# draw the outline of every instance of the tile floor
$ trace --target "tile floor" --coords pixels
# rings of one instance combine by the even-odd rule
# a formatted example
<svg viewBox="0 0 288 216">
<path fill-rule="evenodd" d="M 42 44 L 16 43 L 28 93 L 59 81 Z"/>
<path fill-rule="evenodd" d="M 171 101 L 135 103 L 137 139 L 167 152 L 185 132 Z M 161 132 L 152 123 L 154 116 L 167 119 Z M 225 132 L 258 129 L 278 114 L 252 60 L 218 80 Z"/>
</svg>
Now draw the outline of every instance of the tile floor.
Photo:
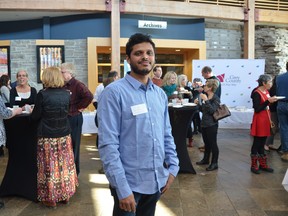
<svg viewBox="0 0 288 216">
<path fill-rule="evenodd" d="M 219 129 L 218 144 L 220 149 L 219 168 L 217 171 L 205 172 L 205 166 L 198 166 L 194 163 L 202 158 L 202 153 L 197 148 L 201 143 L 201 135 L 194 136 L 194 147 L 189 149 L 189 154 L 197 173 L 196 175 L 188 174 L 179 174 L 174 183 L 172 188 L 162 197 L 157 206 L 156 216 L 258 216 L 288 216 L 288 192 L 285 191 L 281 183 L 288 166 L 288 163 L 282 162 L 277 151 L 270 151 L 268 154 L 270 164 L 275 170 L 274 174 L 268 173 L 262 173 L 258 175 L 250 173 L 250 161 L 249 154 L 252 140 L 248 130 L 239 130 Z M 100 162 L 98 152 L 95 146 L 95 135 L 82 137 L 81 152 L 81 172 L 79 178 L 80 185 L 76 193 L 72 198 L 69 205 L 63 205 L 59 204 L 56 209 L 48 209 L 40 204 L 18 197 L 4 197 L 5 208 L 0 210 L 0 216 L 83 216 L 108 216 L 112 215 L 113 201 L 108 188 L 108 182 L 104 175 L 100 174 L 96 171 L 100 168 Z M 4 158 L 0 158 L 0 182 L 5 172 L 8 154 L 6 149 L 6 154 Z M 279 143 L 279 135 L 274 142 Z"/>
</svg>

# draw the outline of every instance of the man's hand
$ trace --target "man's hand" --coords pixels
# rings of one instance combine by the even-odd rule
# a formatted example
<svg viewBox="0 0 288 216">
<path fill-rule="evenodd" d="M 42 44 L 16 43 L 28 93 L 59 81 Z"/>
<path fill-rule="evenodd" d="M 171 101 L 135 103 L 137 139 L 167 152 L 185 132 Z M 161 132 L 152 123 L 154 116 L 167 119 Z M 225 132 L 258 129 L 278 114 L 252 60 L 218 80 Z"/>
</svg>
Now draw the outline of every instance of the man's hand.
<svg viewBox="0 0 288 216">
<path fill-rule="evenodd" d="M 127 197 L 123 199 L 119 200 L 119 205 L 120 209 L 121 209 L 128 212 L 134 212 L 135 214 L 136 210 L 136 206 L 137 202 L 136 204 L 133 193 Z"/>
<path fill-rule="evenodd" d="M 175 178 L 172 174 L 169 174 L 169 176 L 165 186 L 164 187 L 161 192 L 163 194 L 170 188 Z"/>
</svg>

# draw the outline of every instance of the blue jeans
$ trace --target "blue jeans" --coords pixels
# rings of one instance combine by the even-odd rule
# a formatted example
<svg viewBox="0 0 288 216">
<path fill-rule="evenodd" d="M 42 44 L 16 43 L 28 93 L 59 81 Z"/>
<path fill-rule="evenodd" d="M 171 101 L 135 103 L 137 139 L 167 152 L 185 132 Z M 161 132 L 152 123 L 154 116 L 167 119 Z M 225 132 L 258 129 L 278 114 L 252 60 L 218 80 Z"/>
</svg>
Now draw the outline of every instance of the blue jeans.
<svg viewBox="0 0 288 216">
<path fill-rule="evenodd" d="M 288 104 L 287 102 L 283 102 L 279 101 L 277 105 L 277 113 L 280 126 L 280 130 L 281 144 L 281 150 L 284 152 L 288 152 Z"/>
<path fill-rule="evenodd" d="M 119 208 L 119 200 L 117 195 L 116 190 L 110 187 L 111 193 L 114 199 L 114 201 L 113 216 L 153 216 L 155 215 L 156 205 L 157 201 L 159 200 L 161 195 L 159 191 L 154 194 L 142 194 L 134 192 L 133 192 L 135 200 L 137 204 L 136 209 L 136 213 L 130 212 L 125 211 Z"/>
</svg>

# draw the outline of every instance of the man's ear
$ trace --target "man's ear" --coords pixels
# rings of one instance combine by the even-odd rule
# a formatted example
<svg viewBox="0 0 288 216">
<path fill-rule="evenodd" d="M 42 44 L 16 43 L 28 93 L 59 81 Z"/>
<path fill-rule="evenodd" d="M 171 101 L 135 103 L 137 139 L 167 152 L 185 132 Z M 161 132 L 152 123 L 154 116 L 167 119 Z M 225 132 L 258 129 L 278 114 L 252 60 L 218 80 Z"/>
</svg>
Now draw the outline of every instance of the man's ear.
<svg viewBox="0 0 288 216">
<path fill-rule="evenodd" d="M 126 60 L 130 65 L 130 60 L 129 56 L 126 55 Z"/>
</svg>

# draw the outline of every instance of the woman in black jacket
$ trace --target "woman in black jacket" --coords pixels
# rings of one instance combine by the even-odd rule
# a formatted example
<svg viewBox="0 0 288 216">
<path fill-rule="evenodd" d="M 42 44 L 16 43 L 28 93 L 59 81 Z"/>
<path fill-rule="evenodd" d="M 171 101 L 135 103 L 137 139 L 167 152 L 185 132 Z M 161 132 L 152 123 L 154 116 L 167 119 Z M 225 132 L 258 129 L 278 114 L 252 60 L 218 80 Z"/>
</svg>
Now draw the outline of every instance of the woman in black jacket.
<svg viewBox="0 0 288 216">
<path fill-rule="evenodd" d="M 204 140 L 205 149 L 204 156 L 202 160 L 195 163 L 198 165 L 202 165 L 209 164 L 210 155 L 212 151 L 212 157 L 211 164 L 205 170 L 210 171 L 218 169 L 218 163 L 219 149 L 217 144 L 218 122 L 213 119 L 213 113 L 216 111 L 220 104 L 220 99 L 215 93 L 218 87 L 218 80 L 214 79 L 210 79 L 205 82 L 204 91 L 206 94 L 200 93 L 201 103 L 197 98 L 194 102 L 198 104 L 200 110 L 203 114 L 201 123 L 203 142 Z"/>
<path fill-rule="evenodd" d="M 59 68 L 55 67 L 50 67 L 45 69 L 42 75 L 42 81 L 45 88 L 38 93 L 37 96 L 35 106 L 31 115 L 31 119 L 38 121 L 37 134 L 38 138 L 37 147 L 37 168 L 38 166 L 37 180 L 38 200 L 42 202 L 45 206 L 55 208 L 57 202 L 68 203 L 69 200 L 76 191 L 76 187 L 78 186 L 78 180 L 74 161 L 74 157 L 70 133 L 70 126 L 68 118 L 68 114 L 70 98 L 70 92 L 62 88 L 64 85 L 64 80 Z"/>
</svg>

